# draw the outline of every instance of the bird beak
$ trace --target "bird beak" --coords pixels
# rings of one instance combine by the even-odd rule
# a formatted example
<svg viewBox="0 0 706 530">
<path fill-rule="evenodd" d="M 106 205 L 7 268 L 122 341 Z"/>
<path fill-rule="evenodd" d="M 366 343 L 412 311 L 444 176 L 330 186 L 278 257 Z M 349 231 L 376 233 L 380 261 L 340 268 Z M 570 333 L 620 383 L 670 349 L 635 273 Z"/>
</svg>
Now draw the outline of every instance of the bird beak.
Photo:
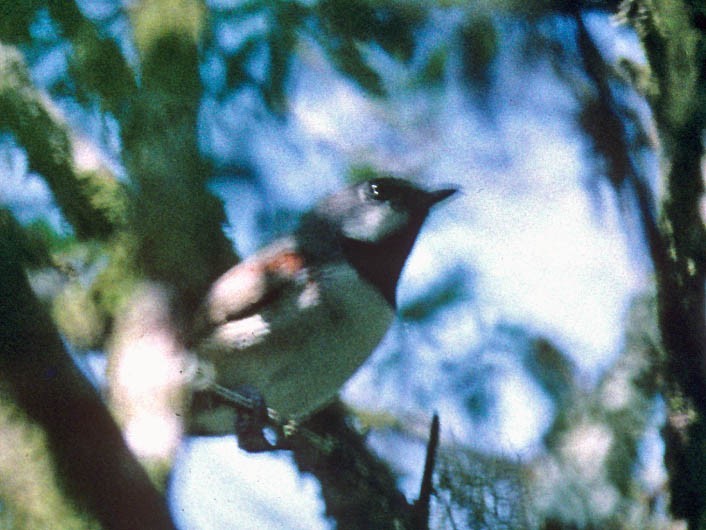
<svg viewBox="0 0 706 530">
<path fill-rule="evenodd" d="M 427 192 L 427 200 L 428 208 L 448 198 L 458 192 L 458 188 L 448 188 L 444 189 L 434 191 Z"/>
</svg>

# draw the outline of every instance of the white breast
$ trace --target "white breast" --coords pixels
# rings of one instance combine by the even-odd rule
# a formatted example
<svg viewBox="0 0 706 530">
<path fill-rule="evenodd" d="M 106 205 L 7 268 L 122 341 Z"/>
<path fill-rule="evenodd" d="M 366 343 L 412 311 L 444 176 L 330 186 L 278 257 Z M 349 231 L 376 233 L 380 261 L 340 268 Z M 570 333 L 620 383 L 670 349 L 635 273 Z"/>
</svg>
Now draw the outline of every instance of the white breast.
<svg viewBox="0 0 706 530">
<path fill-rule="evenodd" d="M 218 383 L 231 388 L 246 384 L 253 385 L 263 394 L 269 406 L 289 417 L 301 418 L 310 414 L 330 400 L 372 352 L 386 332 L 393 318 L 393 310 L 379 292 L 368 283 L 360 279 L 354 269 L 346 264 L 338 264 L 318 271 L 316 278 L 303 278 L 300 284 L 284 291 L 277 301 L 264 307 L 259 313 L 221 325 L 214 333 L 221 345 L 225 339 L 232 347 L 227 354 L 209 355 L 216 369 Z M 319 288 L 323 282 L 325 289 Z"/>
</svg>

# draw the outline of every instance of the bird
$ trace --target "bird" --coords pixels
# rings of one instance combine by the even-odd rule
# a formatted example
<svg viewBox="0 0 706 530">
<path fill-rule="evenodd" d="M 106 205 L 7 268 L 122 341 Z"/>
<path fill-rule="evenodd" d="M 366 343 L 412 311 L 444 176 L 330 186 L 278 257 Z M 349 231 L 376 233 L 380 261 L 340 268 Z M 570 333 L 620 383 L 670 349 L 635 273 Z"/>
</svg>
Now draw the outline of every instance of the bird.
<svg viewBox="0 0 706 530">
<path fill-rule="evenodd" d="M 408 180 L 389 175 L 358 182 L 326 197 L 303 215 L 295 233 L 277 240 L 231 268 L 216 280 L 208 291 L 195 318 L 193 339 L 200 374 L 206 374 L 199 388 L 231 389 L 251 398 L 261 411 L 257 415 L 262 419 L 265 404 L 285 417 L 298 421 L 305 419 L 333 399 L 343 385 L 372 353 L 391 325 L 397 307 L 396 290 L 401 273 L 424 222 L 433 206 L 456 193 L 456 187 L 428 190 Z M 251 416 L 235 410 L 211 396 L 207 399 L 194 399 L 191 430 L 201 434 L 226 434 L 235 426 L 240 447 L 253 452 L 267 449 L 268 445 L 261 437 L 262 428 Z"/>
</svg>

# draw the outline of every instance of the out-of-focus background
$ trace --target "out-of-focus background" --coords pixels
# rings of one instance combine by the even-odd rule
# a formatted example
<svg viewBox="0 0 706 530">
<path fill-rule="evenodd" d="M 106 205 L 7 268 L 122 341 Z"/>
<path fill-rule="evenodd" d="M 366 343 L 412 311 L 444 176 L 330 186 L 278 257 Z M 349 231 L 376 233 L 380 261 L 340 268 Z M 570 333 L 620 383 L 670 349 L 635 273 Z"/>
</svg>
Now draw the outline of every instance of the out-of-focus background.
<svg viewBox="0 0 706 530">
<path fill-rule="evenodd" d="M 204 438 L 185 435 L 188 401 L 181 381 L 189 319 L 212 280 L 239 259 L 294 228 L 300 215 L 325 195 L 359 179 L 391 174 L 429 186 L 458 185 L 461 196 L 432 211 L 399 283 L 399 317 L 379 347 L 342 391 L 348 425 L 364 442 L 363 451 L 392 481 L 386 491 L 412 504 L 419 492 L 431 415 L 438 411 L 442 424 L 429 528 L 695 528 L 705 509 L 701 416 L 706 401 L 703 380 L 703 223 L 700 207 L 703 121 L 706 117 L 706 9 L 686 0 L 640 1 L 209 0 L 28 1 L 0 3 L 0 197 L 6 266 L 22 267 L 41 306 L 28 313 L 13 284 L 5 287 L 7 323 L 45 317 L 43 327 L 58 329 L 63 350 L 103 398 L 122 430 L 124 441 L 166 498 L 173 523 L 185 530 L 240 528 L 392 528 L 393 515 L 375 519 L 364 495 L 343 504 L 339 491 L 292 453 L 253 455 L 241 452 L 233 436 Z M 38 421 L 40 436 L 25 432 L 36 418 L 17 390 L 0 396 L 0 522 L 0 528 L 95 528 L 107 521 L 61 467 L 61 443 L 31 445 L 54 427 Z M 41 489 L 24 497 L 13 492 L 30 446 Z M 7 388 L 31 389 L 44 383 L 21 374 L 5 376 Z M 60 417 L 65 409 L 60 392 L 38 405 Z M 5 323 L 3 353 L 11 359 L 13 329 Z M 111 459 L 111 449 L 98 447 L 94 457 Z M 53 499 L 37 510 L 36 496 Z M 364 474 L 353 481 L 383 481 Z"/>
</svg>

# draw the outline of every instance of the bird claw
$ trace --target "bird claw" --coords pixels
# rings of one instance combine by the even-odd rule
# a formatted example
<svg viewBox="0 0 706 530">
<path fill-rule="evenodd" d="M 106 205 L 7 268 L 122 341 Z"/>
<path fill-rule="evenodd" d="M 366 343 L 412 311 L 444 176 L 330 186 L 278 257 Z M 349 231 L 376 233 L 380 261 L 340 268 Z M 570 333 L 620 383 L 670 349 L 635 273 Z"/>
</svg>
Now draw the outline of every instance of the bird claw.
<svg viewBox="0 0 706 530">
<path fill-rule="evenodd" d="M 249 386 L 238 387 L 238 392 L 251 401 L 251 407 L 238 409 L 235 421 L 235 433 L 237 437 L 239 447 L 247 452 L 254 453 L 267 452 L 292 448 L 287 439 L 287 425 L 280 429 L 275 430 L 275 441 L 271 442 L 265 435 L 264 431 L 269 425 L 269 419 L 268 410 L 263 396 L 256 388 Z"/>
</svg>

